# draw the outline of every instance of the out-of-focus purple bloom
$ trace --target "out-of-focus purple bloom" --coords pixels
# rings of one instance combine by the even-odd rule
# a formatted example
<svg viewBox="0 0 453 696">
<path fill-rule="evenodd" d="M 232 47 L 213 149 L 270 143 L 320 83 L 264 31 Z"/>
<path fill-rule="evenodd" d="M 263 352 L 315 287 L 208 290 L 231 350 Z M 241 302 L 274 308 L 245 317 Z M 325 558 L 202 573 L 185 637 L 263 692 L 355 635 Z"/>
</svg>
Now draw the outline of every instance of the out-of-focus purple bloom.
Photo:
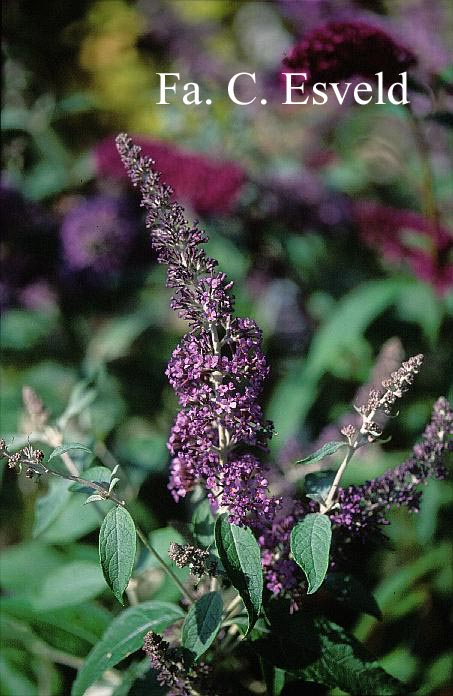
<svg viewBox="0 0 453 696">
<path fill-rule="evenodd" d="M 154 163 L 124 135 L 117 137 L 118 150 L 132 182 L 140 187 L 143 205 L 147 210 L 147 225 L 151 230 L 152 243 L 160 262 L 168 266 L 167 285 L 175 290 L 170 306 L 189 322 L 191 329 L 176 349 L 168 366 L 167 375 L 178 396 L 182 408 L 177 417 L 168 443 L 173 459 L 169 486 L 176 500 L 184 496 L 198 483 L 203 483 L 213 506 L 222 506 L 228 509 L 232 521 L 238 524 L 253 522 L 254 518 L 271 519 L 279 501 L 267 496 L 267 480 L 263 473 L 263 467 L 256 455 L 241 452 L 245 446 L 265 449 L 273 427 L 265 421 L 258 401 L 268 370 L 261 348 L 261 333 L 256 324 L 248 319 L 233 318 L 233 299 L 229 293 L 232 284 L 225 275 L 216 270 L 217 262 L 206 255 L 202 246 L 207 236 L 195 225 L 191 225 L 185 220 L 183 209 L 172 201 L 173 190 L 159 183 L 161 176 L 152 169 Z"/>
<path fill-rule="evenodd" d="M 407 36 L 413 51 L 419 56 L 425 70 L 431 73 L 438 73 L 451 63 L 451 53 L 446 42 L 449 30 L 449 2 L 443 2 L 434 3 L 430 0 L 418 0 L 418 2 L 402 3 L 399 7 L 399 14 L 396 18 L 401 34 Z M 446 32 L 442 37 L 444 27 Z"/>
<path fill-rule="evenodd" d="M 418 512 L 422 493 L 418 488 L 420 484 L 427 482 L 429 478 L 440 479 L 444 478 L 446 472 L 443 463 L 444 452 L 453 451 L 453 413 L 447 399 L 440 397 L 434 405 L 431 421 L 425 430 L 420 443 L 415 445 L 412 456 L 397 468 L 389 470 L 382 476 L 358 486 L 352 486 L 338 491 L 338 507 L 331 512 L 331 521 L 344 532 L 364 538 L 387 523 L 386 514 L 391 507 L 406 507 L 412 512 Z"/>
<path fill-rule="evenodd" d="M 61 238 L 64 261 L 67 268 L 75 272 L 88 270 L 100 275 L 113 273 L 120 270 L 130 251 L 134 238 L 135 228 L 130 219 L 126 216 L 121 204 L 117 199 L 101 196 L 95 196 L 81 202 L 70 210 L 64 218 L 61 228 Z"/>
<path fill-rule="evenodd" d="M 431 284 L 441 295 L 453 286 L 453 234 L 414 211 L 396 209 L 367 201 L 360 201 L 354 205 L 354 216 L 361 237 L 369 245 L 380 250 L 388 261 L 398 264 L 406 264 L 418 278 Z"/>
<path fill-rule="evenodd" d="M 236 163 L 224 161 L 217 161 L 200 154 L 187 151 L 173 145 L 140 137 L 134 139 L 142 149 L 144 155 L 154 160 L 165 181 L 174 189 L 176 199 L 180 200 L 189 205 L 195 212 L 203 215 L 228 213 L 232 208 L 246 179 L 245 171 Z M 98 144 L 94 150 L 95 163 L 98 176 L 124 179 L 126 175 L 120 160 L 113 140 L 108 138 Z"/>
<path fill-rule="evenodd" d="M 39 279 L 26 286 L 20 291 L 19 296 L 21 303 L 25 308 L 38 311 L 47 309 L 55 306 L 57 298 L 56 294 L 49 282 L 43 279 Z"/>
<path fill-rule="evenodd" d="M 358 11 L 353 0 L 277 0 L 278 4 L 283 14 L 299 26 L 305 31 L 309 31 L 318 25 L 325 22 L 342 19 L 345 13 L 349 15 Z"/>
<path fill-rule="evenodd" d="M 416 64 L 416 59 L 413 53 L 394 39 L 382 29 L 362 21 L 345 21 L 343 22 L 330 22 L 315 29 L 293 47 L 291 52 L 284 60 L 284 64 L 293 71 L 307 73 L 307 78 L 303 82 L 309 86 L 317 82 L 331 82 L 340 81 L 357 75 L 376 81 L 376 73 L 383 72 L 384 84 L 390 84 L 398 80 L 400 74 Z"/>
<path fill-rule="evenodd" d="M 275 176 L 270 179 L 259 181 L 258 198 L 254 206 L 253 213 L 254 218 L 258 220 L 262 218 L 267 222 L 274 219 L 280 224 L 285 224 L 297 231 L 313 228 L 318 228 L 328 231 L 341 229 L 350 221 L 350 205 L 348 199 L 338 192 L 327 189 L 321 178 L 307 171 L 302 172 L 298 171 L 291 175 L 281 176 Z"/>
</svg>

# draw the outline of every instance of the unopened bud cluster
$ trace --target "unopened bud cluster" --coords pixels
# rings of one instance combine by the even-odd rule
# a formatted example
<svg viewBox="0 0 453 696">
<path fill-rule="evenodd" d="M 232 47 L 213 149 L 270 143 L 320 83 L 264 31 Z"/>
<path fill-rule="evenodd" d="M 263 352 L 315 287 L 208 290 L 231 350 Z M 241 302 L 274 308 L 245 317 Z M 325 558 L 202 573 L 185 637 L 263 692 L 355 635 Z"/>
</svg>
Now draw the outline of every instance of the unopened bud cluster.
<svg viewBox="0 0 453 696">
<path fill-rule="evenodd" d="M 31 445 L 25 447 L 13 454 L 9 453 L 4 439 L 0 439 L 0 459 L 6 459 L 8 467 L 12 469 L 16 469 L 20 472 L 25 466 L 25 476 L 30 479 L 37 478 L 48 471 L 42 463 L 44 459 L 44 452 L 38 449 L 34 449 Z"/>
<path fill-rule="evenodd" d="M 193 575 L 200 577 L 206 573 L 211 574 L 211 569 L 207 563 L 209 556 L 209 551 L 187 544 L 183 545 L 173 542 L 169 546 L 168 554 L 169 558 L 180 568 L 189 567 Z"/>
<path fill-rule="evenodd" d="M 143 649 L 150 660 L 152 668 L 157 671 L 157 678 L 161 685 L 169 687 L 168 696 L 191 696 L 195 694 L 203 694 L 203 696 L 216 696 L 217 692 L 213 691 L 210 682 L 210 670 L 208 666 L 198 663 L 189 667 L 190 660 L 186 659 L 184 651 L 177 647 L 173 647 L 159 635 L 151 631 L 145 636 Z"/>
<path fill-rule="evenodd" d="M 356 408 L 357 412 L 362 416 L 362 424 L 360 430 L 358 445 L 364 444 L 367 442 L 372 442 L 382 435 L 382 425 L 378 422 L 380 413 L 388 417 L 397 399 L 402 397 L 408 390 L 413 383 L 415 377 L 418 373 L 423 361 L 423 355 L 419 354 L 404 361 L 399 369 L 391 373 L 390 377 L 382 382 L 383 391 L 372 389 L 369 393 L 367 402 L 363 405 Z"/>
</svg>

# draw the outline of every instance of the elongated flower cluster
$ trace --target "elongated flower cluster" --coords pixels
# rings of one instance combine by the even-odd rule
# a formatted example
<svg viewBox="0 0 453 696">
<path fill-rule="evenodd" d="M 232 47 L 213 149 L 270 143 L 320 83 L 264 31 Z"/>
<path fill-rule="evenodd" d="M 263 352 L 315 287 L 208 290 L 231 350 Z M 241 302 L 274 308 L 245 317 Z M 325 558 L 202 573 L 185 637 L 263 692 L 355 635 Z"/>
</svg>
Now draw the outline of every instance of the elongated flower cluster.
<svg viewBox="0 0 453 696">
<path fill-rule="evenodd" d="M 150 631 L 145 637 L 143 649 L 149 658 L 152 666 L 157 672 L 157 678 L 161 685 L 169 687 L 168 696 L 192 696 L 196 693 L 206 696 L 215 696 L 219 692 L 214 690 L 211 683 L 209 666 L 199 663 L 190 667 L 189 662 L 185 657 L 183 651 L 177 647 L 173 647 L 159 635 Z"/>
<path fill-rule="evenodd" d="M 376 73 L 383 72 L 384 82 L 390 84 L 398 79 L 399 74 L 416 63 L 416 58 L 410 50 L 400 44 L 380 28 L 361 21 L 346 21 L 342 22 L 331 22 L 316 28 L 298 43 L 284 61 L 285 65 L 298 72 L 307 73 L 306 85 L 311 85 L 317 82 L 334 82 L 358 75 L 375 80 Z"/>
<path fill-rule="evenodd" d="M 233 318 L 233 299 L 229 293 L 232 284 L 217 268 L 217 262 L 206 254 L 201 245 L 207 241 L 206 235 L 196 225 L 191 225 L 185 220 L 183 208 L 172 201 L 173 189 L 160 183 L 160 175 L 151 169 L 154 164 L 125 134 L 117 137 L 118 150 L 133 184 L 140 187 L 143 205 L 147 211 L 146 223 L 151 230 L 152 243 L 160 262 L 168 266 L 167 285 L 175 290 L 170 306 L 188 321 L 191 329 L 175 350 L 168 366 L 167 375 L 178 397 L 181 407 L 169 438 L 169 448 L 173 457 L 171 477 L 169 486 L 175 499 L 183 497 L 198 483 L 203 483 L 214 506 L 227 509 L 233 522 L 240 524 L 258 517 L 271 517 L 278 502 L 267 495 L 268 482 L 263 473 L 263 468 L 255 449 L 265 449 L 273 427 L 265 421 L 258 401 L 268 369 L 261 347 L 261 331 L 251 319 Z M 254 447 L 254 453 L 243 452 L 243 446 Z"/>
<path fill-rule="evenodd" d="M 333 511 L 331 518 L 333 523 L 355 534 L 359 534 L 363 537 L 387 524 L 386 513 L 392 506 L 407 507 L 410 512 L 418 512 L 422 493 L 418 487 L 430 478 L 443 479 L 446 473 L 442 458 L 446 452 L 453 451 L 453 412 L 446 398 L 440 397 L 434 405 L 431 421 L 426 428 L 420 443 L 415 445 L 412 456 L 395 469 L 388 470 L 384 475 L 358 486 L 352 486 L 338 491 L 338 508 Z"/>
<path fill-rule="evenodd" d="M 328 513 L 332 522 L 334 533 L 333 559 L 342 558 L 351 541 L 367 539 L 372 534 L 381 533 L 381 527 L 388 524 L 386 515 L 392 507 L 405 507 L 412 512 L 418 511 L 422 492 L 419 487 L 431 478 L 440 479 L 445 477 L 446 471 L 443 461 L 445 453 L 453 451 L 453 413 L 447 399 L 440 397 L 434 405 L 431 421 L 425 430 L 420 443 L 415 446 L 411 457 L 395 469 L 388 470 L 384 475 L 360 485 L 337 489 L 336 503 Z M 301 501 L 287 499 L 270 525 L 263 525 L 259 539 L 262 550 L 262 559 L 267 588 L 275 595 L 285 595 L 291 599 L 293 609 L 297 609 L 304 592 L 305 582 L 299 569 L 290 556 L 290 533 L 295 524 L 309 513 L 317 511 L 317 504 L 313 500 Z M 421 361 L 421 356 L 416 356 L 405 363 L 385 381 L 385 391 L 377 397 L 378 392 L 372 392 L 366 404 L 360 410 L 365 427 L 364 432 L 349 432 L 351 438 L 370 435 L 368 416 L 374 411 L 374 419 L 379 402 L 385 415 L 397 397 L 405 390 L 407 383 L 412 381 Z"/>
</svg>

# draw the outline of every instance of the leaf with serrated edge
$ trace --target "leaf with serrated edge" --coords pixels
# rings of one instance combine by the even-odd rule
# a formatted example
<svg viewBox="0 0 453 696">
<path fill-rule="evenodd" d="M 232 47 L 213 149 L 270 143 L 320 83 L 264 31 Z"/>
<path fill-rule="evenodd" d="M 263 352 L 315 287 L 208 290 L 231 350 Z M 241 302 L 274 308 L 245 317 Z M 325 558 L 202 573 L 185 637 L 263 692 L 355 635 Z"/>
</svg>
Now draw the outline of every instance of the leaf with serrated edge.
<svg viewBox="0 0 453 696">
<path fill-rule="evenodd" d="M 215 537 L 217 549 L 221 560 L 230 581 L 237 590 L 244 602 L 249 618 L 248 634 L 253 627 L 260 613 L 262 604 L 263 578 L 259 545 L 250 529 L 229 523 L 227 515 L 222 515 L 216 520 L 215 531 Z"/>
<path fill-rule="evenodd" d="M 137 606 L 128 608 L 115 617 L 100 640 L 88 655 L 72 687 L 71 696 L 83 696 L 88 688 L 107 670 L 113 667 L 130 654 L 142 648 L 144 636 L 150 631 L 160 633 L 184 616 L 183 611 L 177 606 L 166 602 L 148 601 Z"/>
<path fill-rule="evenodd" d="M 302 669 L 300 674 L 304 679 L 325 685 L 329 687 L 337 687 L 355 696 L 374 696 L 378 694 L 384 696 L 393 696 L 407 694 L 407 687 L 389 674 L 367 653 L 363 646 L 339 626 L 327 620 L 319 619 L 316 623 L 317 632 L 320 642 L 320 657 L 310 665 Z"/>
<path fill-rule="evenodd" d="M 136 534 L 134 522 L 128 511 L 123 506 L 117 506 L 109 511 L 101 526 L 99 537 L 99 557 L 105 579 L 118 601 L 122 603 L 122 596 L 131 576 L 135 560 L 136 546 Z"/>
<path fill-rule="evenodd" d="M 329 560 L 329 553 L 332 533 L 330 519 L 325 515 L 318 513 L 311 513 L 295 525 L 291 533 L 291 551 L 295 561 L 303 569 L 308 581 L 308 594 L 312 594 L 318 590 L 322 583 L 327 572 Z"/>
<path fill-rule="evenodd" d="M 354 696 L 401 695 L 408 693 L 406 686 L 387 673 L 359 641 L 340 626 L 324 618 L 316 616 L 303 609 L 291 615 L 289 613 L 289 603 L 276 600 L 270 603 L 266 612 L 271 632 L 252 643 L 252 647 L 257 651 L 260 656 L 271 664 L 287 671 L 292 677 L 325 685 L 330 688 L 339 688 L 343 691 Z"/>
<path fill-rule="evenodd" d="M 182 645 L 194 654 L 196 659 L 200 657 L 210 646 L 214 640 L 217 634 L 221 624 L 223 608 L 223 603 L 221 593 L 214 591 L 204 595 L 191 606 L 184 622 L 182 630 Z"/>
<path fill-rule="evenodd" d="M 347 441 L 332 441 L 325 444 L 319 449 L 305 458 L 297 461 L 296 464 L 301 464 L 316 463 L 324 458 L 333 454 L 342 447 L 347 446 Z"/>
</svg>

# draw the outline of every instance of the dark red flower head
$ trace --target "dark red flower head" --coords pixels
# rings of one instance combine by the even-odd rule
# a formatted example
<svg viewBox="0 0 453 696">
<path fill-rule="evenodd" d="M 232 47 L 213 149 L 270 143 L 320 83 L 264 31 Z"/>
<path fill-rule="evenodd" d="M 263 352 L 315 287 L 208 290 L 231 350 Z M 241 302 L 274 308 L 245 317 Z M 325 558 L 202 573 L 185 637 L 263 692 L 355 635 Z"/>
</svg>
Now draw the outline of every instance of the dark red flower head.
<svg viewBox="0 0 453 696">
<path fill-rule="evenodd" d="M 316 28 L 297 44 L 283 61 L 285 65 L 295 71 L 308 73 L 305 84 L 311 85 L 317 82 L 334 82 L 343 80 L 356 75 L 374 79 L 376 73 L 383 72 L 385 85 L 397 81 L 399 74 L 416 64 L 416 59 L 410 50 L 398 43 L 382 29 L 361 21 L 344 22 L 331 22 Z"/>
<path fill-rule="evenodd" d="M 172 144 L 136 136 L 134 140 L 142 149 L 143 154 L 153 159 L 163 178 L 174 190 L 175 198 L 189 205 L 194 212 L 201 214 L 223 214 L 229 212 L 235 202 L 246 179 L 246 175 L 241 166 L 233 162 L 215 160 L 204 155 L 184 150 Z M 109 137 L 98 144 L 94 150 L 95 165 L 98 176 L 126 179 L 127 175 L 116 150 L 114 139 Z"/>
<path fill-rule="evenodd" d="M 420 279 L 431 284 L 441 296 L 453 287 L 453 234 L 444 227 L 435 224 L 422 215 L 414 211 L 397 209 L 369 201 L 359 201 L 354 204 L 353 215 L 360 235 L 366 244 L 382 252 L 384 258 L 394 265 L 406 265 Z"/>
</svg>

